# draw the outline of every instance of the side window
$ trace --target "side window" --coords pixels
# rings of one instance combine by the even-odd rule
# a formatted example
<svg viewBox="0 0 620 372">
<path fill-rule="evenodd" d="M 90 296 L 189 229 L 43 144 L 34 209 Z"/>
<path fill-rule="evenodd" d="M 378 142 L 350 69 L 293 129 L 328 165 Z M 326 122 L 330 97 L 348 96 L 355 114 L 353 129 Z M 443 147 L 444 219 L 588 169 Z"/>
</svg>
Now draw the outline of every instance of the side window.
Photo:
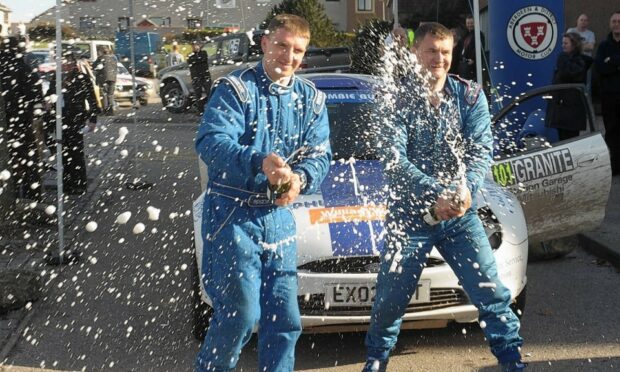
<svg viewBox="0 0 620 372">
<path fill-rule="evenodd" d="M 226 59 L 231 59 L 239 56 L 239 52 L 240 40 L 239 38 L 235 38 L 222 41 L 221 52 L 221 58 Z"/>
<path fill-rule="evenodd" d="M 253 60 L 258 60 L 262 54 L 263 54 L 261 44 L 261 40 L 263 35 L 262 33 L 260 34 L 256 34 L 252 35 L 251 43 L 250 44 L 248 50 L 248 59 L 252 61 Z"/>
<path fill-rule="evenodd" d="M 216 55 L 217 51 L 217 46 L 218 48 L 217 42 L 213 41 L 212 41 L 205 44 L 202 49 L 205 51 L 206 51 L 210 58 Z"/>
</svg>

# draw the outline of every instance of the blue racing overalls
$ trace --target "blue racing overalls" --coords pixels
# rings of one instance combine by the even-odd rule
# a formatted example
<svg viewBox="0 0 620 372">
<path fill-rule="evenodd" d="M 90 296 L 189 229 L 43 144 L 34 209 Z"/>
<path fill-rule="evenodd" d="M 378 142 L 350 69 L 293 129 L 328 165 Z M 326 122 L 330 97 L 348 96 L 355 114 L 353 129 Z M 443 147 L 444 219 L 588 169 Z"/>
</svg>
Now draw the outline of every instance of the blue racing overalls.
<svg viewBox="0 0 620 372">
<path fill-rule="evenodd" d="M 267 178 L 262 172 L 262 161 L 269 153 L 274 152 L 285 159 L 302 147 L 307 148 L 294 157 L 292 170 L 306 173 L 307 185 L 301 192 L 305 194 L 316 192 L 326 174 L 331 160 L 329 141 L 329 128 L 324 95 L 305 79 L 294 76 L 286 88 L 271 81 L 260 62 L 256 67 L 237 71 L 217 81 L 205 111 L 196 141 L 196 149 L 208 168 L 208 183 L 203 207 L 202 236 L 204 246 L 202 260 L 202 277 L 204 286 L 213 304 L 214 314 L 196 361 L 197 371 L 228 371 L 236 367 L 242 347 L 250 340 L 254 326 L 258 324 L 259 365 L 261 371 L 292 371 L 294 366 L 294 346 L 301 332 L 301 324 L 297 298 L 295 222 L 290 208 L 274 206 L 266 196 Z"/>
<path fill-rule="evenodd" d="M 486 96 L 470 82 L 449 75 L 443 91 L 445 97 L 435 112 L 418 109 L 427 99 L 413 98 L 406 93 L 415 89 L 408 89 L 406 80 L 392 117 L 393 128 L 386 128 L 382 154 L 390 189 L 385 227 L 387 232 L 386 244 L 378 277 L 376 300 L 373 305 L 370 325 L 366 338 L 368 359 L 386 360 L 396 343 L 405 310 L 416 288 L 428 254 L 435 246 L 453 270 L 472 302 L 479 309 L 479 320 L 493 353 L 501 363 L 520 360 L 519 348 L 523 343 L 519 334 L 520 322 L 510 308 L 511 294 L 499 279 L 495 259 L 474 203 L 464 216 L 443 221 L 433 227 L 423 221 L 423 216 L 445 188 L 451 187 L 450 180 L 454 175 L 460 161 L 451 146 L 463 149 L 461 162 L 465 165 L 466 183 L 473 197 L 482 183 L 491 163 L 493 142 Z"/>
</svg>

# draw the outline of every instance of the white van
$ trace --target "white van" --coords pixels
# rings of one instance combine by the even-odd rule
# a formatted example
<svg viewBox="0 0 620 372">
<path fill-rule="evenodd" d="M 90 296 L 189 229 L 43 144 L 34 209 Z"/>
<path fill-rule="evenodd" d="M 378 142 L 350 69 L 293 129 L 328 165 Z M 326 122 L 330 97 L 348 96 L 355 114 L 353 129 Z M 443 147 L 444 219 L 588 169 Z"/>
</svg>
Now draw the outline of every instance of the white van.
<svg viewBox="0 0 620 372">
<path fill-rule="evenodd" d="M 81 56 L 85 57 L 93 62 L 100 56 L 100 52 L 101 47 L 107 47 L 114 51 L 114 43 L 110 41 L 104 40 L 89 40 L 72 39 L 68 40 L 63 40 L 62 43 L 63 47 L 67 47 L 74 49 L 79 49 L 81 52 Z M 53 55 L 56 47 L 55 43 L 50 43 L 49 47 Z"/>
</svg>

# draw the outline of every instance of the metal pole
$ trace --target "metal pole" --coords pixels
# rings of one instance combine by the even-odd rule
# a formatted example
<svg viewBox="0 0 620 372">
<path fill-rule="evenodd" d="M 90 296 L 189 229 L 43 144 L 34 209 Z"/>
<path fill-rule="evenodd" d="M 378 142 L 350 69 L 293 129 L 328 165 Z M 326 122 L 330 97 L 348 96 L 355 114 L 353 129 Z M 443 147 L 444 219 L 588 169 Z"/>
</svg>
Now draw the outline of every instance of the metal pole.
<svg viewBox="0 0 620 372">
<path fill-rule="evenodd" d="M 140 190 L 151 187 L 152 185 L 141 180 L 139 175 L 138 160 L 137 161 L 139 146 L 138 142 L 139 138 L 138 133 L 137 112 L 138 108 L 137 97 L 137 86 L 135 72 L 136 68 L 135 59 L 135 37 L 134 28 L 135 24 L 134 13 L 134 4 L 133 0 L 129 0 L 129 9 L 130 15 L 129 19 L 130 23 L 129 26 L 130 48 L 130 61 L 132 80 L 132 108 L 133 112 L 132 119 L 134 127 L 134 153 L 133 157 L 134 161 L 133 168 L 134 177 L 132 181 L 127 183 L 126 187 L 133 190 Z"/>
<path fill-rule="evenodd" d="M 238 0 L 240 1 L 241 19 L 241 31 L 245 31 L 246 30 L 245 21 L 245 16 L 243 6 L 243 0 Z"/>
<path fill-rule="evenodd" d="M 58 227 L 58 250 L 59 264 L 63 264 L 64 246 L 64 231 L 63 210 L 64 206 L 63 177 L 64 171 L 62 161 L 62 141 L 63 137 L 62 126 L 62 108 L 63 104 L 62 81 L 62 46 L 61 13 L 62 0 L 56 0 L 56 17 L 55 21 L 56 51 L 56 69 L 55 73 L 56 79 L 55 86 L 57 99 L 55 116 L 56 120 L 56 158 L 57 180 L 57 193 L 58 205 L 57 209 Z"/>
<path fill-rule="evenodd" d="M 399 25 L 398 10 L 398 0 L 393 0 L 392 6 L 392 10 L 394 22 L 393 28 L 396 29 L 400 24 Z"/>
<path fill-rule="evenodd" d="M 473 0 L 474 5 L 474 9 L 473 13 L 475 25 L 475 38 L 476 64 L 476 71 L 477 83 L 482 87 L 482 50 L 481 39 L 480 32 L 481 34 L 480 24 L 480 13 L 479 0 Z"/>
</svg>

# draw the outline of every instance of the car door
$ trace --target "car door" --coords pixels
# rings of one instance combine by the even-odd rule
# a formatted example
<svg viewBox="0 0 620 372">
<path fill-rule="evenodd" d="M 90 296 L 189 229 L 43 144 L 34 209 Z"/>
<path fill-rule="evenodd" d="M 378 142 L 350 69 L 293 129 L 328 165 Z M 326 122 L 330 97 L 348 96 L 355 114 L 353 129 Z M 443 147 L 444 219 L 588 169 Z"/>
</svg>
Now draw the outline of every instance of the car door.
<svg viewBox="0 0 620 372">
<path fill-rule="evenodd" d="M 524 95 L 506 107 L 492 119 L 495 137 L 500 143 L 508 138 L 512 139 L 512 146 L 502 145 L 496 146 L 496 160 L 491 169 L 491 176 L 495 182 L 513 192 L 521 202 L 526 219 L 530 244 L 542 241 L 565 237 L 596 228 L 603 220 L 611 185 L 611 172 L 609 155 L 603 136 L 596 130 L 592 107 L 587 99 L 583 85 L 568 84 L 539 88 Z M 579 136 L 560 142 L 551 139 L 550 129 L 544 126 L 544 107 L 539 104 L 551 101 L 554 96 L 566 90 L 575 90 L 581 93 L 582 103 L 586 111 L 588 129 Z M 512 128 L 513 133 L 506 135 L 507 128 Z"/>
</svg>

